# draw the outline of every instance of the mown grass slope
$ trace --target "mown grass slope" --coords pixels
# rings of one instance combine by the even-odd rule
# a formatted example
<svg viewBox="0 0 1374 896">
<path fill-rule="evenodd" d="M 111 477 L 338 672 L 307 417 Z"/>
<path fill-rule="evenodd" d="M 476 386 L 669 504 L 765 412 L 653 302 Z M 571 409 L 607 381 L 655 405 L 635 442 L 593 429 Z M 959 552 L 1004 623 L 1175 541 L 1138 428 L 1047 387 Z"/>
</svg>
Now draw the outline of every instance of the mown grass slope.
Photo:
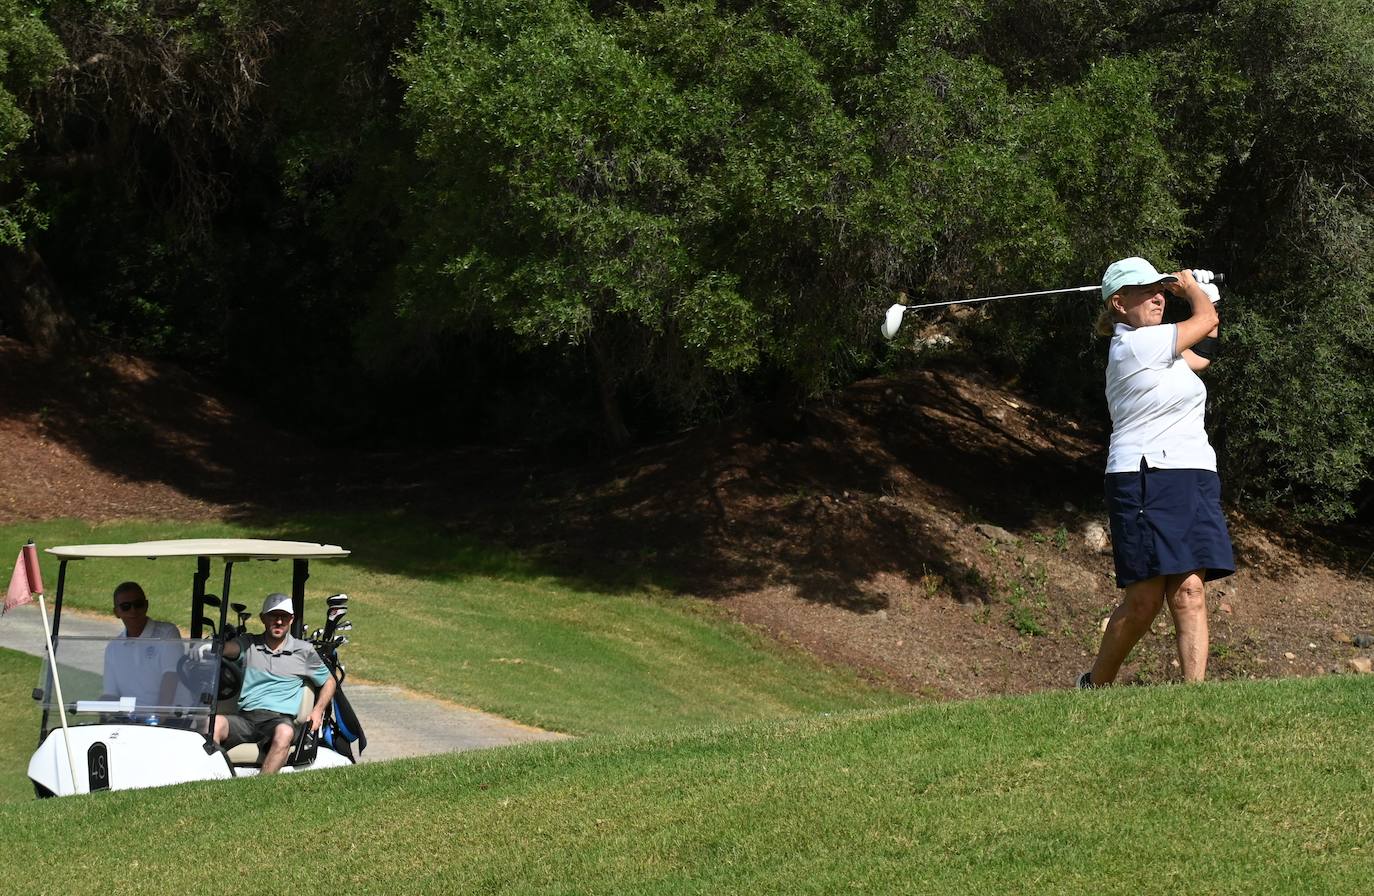
<svg viewBox="0 0 1374 896">
<path fill-rule="evenodd" d="M 604 738 L 405 761 L 283 778 L 200 784 L 0 807 L 9 893 L 178 893 L 208 889 L 217 878 L 271 872 L 274 891 L 319 887 L 373 893 L 1004 893 L 1362 893 L 1373 870 L 1374 766 L 1367 748 L 1368 681 L 1347 676 L 1314 680 L 1055 693 L 854 713 L 648 737 Z M 300 849 L 264 848 L 263 831 L 287 832 Z"/>
<path fill-rule="evenodd" d="M 32 691 L 39 683 L 41 661 L 35 657 L 0 648 L 0 803 L 21 799 L 31 799 L 35 793 L 27 777 L 27 768 L 30 755 L 37 745 L 39 718 L 38 704 L 31 697 Z"/>
</svg>

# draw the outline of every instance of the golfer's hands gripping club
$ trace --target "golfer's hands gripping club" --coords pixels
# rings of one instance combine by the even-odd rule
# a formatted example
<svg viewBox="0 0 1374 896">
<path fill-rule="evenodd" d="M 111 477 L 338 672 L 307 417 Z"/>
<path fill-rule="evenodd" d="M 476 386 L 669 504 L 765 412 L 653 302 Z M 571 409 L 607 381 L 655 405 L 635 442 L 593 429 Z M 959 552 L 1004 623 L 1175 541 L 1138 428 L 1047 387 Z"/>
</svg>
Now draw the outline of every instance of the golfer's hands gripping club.
<svg viewBox="0 0 1374 896">
<path fill-rule="evenodd" d="M 1193 301 L 1189 294 L 1195 289 L 1203 293 L 1214 306 L 1221 300 L 1221 294 L 1212 283 L 1218 277 L 1210 271 L 1192 271 L 1188 268 L 1183 268 L 1182 271 L 1175 271 L 1172 275 L 1179 279 L 1174 283 L 1165 283 L 1164 287 L 1169 293 L 1187 302 Z M 1206 280 L 1198 279 L 1198 272 L 1205 276 Z"/>
<path fill-rule="evenodd" d="M 1191 272 L 1194 278 L 1214 305 L 1220 301 L 1220 293 L 1216 284 L 1224 281 L 1224 275 L 1203 269 L 1192 269 Z"/>
</svg>

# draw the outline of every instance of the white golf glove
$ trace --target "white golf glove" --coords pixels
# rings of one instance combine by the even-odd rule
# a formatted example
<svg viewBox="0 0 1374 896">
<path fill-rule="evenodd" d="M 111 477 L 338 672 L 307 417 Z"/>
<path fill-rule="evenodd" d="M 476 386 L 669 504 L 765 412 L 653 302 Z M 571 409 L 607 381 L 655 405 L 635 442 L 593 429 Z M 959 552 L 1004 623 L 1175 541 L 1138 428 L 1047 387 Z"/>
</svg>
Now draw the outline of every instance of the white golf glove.
<svg viewBox="0 0 1374 896">
<path fill-rule="evenodd" d="M 1214 275 L 1213 271 L 1202 269 L 1193 269 L 1192 272 L 1194 278 L 1208 296 L 1210 300 L 1213 304 L 1217 304 L 1221 299 L 1218 287 L 1213 283 Z"/>
</svg>

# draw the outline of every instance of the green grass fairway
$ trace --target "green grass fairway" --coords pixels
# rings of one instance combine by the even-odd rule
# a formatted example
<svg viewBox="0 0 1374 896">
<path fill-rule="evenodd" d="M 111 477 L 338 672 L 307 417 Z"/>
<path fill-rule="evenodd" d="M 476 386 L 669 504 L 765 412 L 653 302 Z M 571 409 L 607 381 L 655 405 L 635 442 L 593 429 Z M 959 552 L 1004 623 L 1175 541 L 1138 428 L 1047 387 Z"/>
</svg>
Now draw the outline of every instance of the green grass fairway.
<svg viewBox="0 0 1374 896">
<path fill-rule="evenodd" d="M 0 648 L 0 803 L 18 799 L 33 799 L 34 791 L 27 777 L 27 768 L 30 755 L 37 745 L 40 710 L 31 696 L 32 690 L 39 684 L 41 660 L 36 657 Z"/>
<path fill-rule="evenodd" d="M 641 738 L 604 738 L 398 762 L 287 778 L 237 781 L 0 806 L 8 892 L 182 894 L 270 867 L 274 892 L 330 888 L 380 894 L 1008 893 L 1151 894 L 1366 893 L 1374 863 L 1374 763 L 1368 747 L 1369 680 L 1350 676 L 1314 680 L 1058 693 L 833 716 Z M 287 832 L 304 847 L 285 854 L 263 845 L 263 831 Z"/>
<path fill-rule="evenodd" d="M 127 523 L 96 526 L 69 520 L 0 527 L 0 543 L 17 547 L 32 536 L 42 549 L 62 544 L 135 541 L 183 537 L 260 537 L 333 542 L 355 552 L 348 560 L 312 563 L 306 622 L 311 629 L 322 623 L 323 596 L 343 590 L 352 596 L 353 642 L 342 653 L 351 677 L 399 685 L 535 725 L 579 735 L 637 733 L 819 712 L 899 705 L 909 699 L 865 685 L 853 673 L 824 667 L 802 652 L 782 649 L 727 619 L 708 602 L 673 597 L 649 585 L 628 584 L 612 592 L 550 575 L 522 557 L 485 547 L 426 522 L 379 515 L 319 517 L 286 525 Z M 151 614 L 187 627 L 193 560 L 88 560 L 68 564 L 66 606 L 108 613 L 112 588 L 125 578 L 142 581 L 152 603 Z M 236 565 L 232 600 L 246 602 L 255 615 L 267 591 L 290 589 L 291 566 L 285 563 L 256 562 Z M 55 593 L 58 563 L 42 554 L 48 590 Z M 209 589 L 219 593 L 221 571 L 216 567 Z"/>
</svg>

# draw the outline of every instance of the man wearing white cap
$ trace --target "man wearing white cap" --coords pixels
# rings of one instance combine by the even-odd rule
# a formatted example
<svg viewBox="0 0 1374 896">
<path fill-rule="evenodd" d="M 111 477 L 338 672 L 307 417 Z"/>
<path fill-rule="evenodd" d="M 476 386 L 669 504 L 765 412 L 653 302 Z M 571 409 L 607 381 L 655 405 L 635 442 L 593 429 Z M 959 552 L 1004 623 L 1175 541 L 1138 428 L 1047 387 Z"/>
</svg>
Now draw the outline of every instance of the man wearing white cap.
<svg viewBox="0 0 1374 896">
<path fill-rule="evenodd" d="M 311 644 L 289 634 L 294 612 L 291 596 L 274 592 L 265 599 L 260 616 L 266 630 L 260 635 L 242 635 L 224 644 L 223 656 L 228 659 L 243 658 L 244 676 L 239 698 L 239 713 L 216 717 L 214 739 L 227 747 L 253 742 L 267 746 L 260 773 L 273 775 L 284 764 L 295 736 L 294 720 L 301 701 L 301 689 L 309 684 L 320 689 L 308 722 L 312 731 L 319 731 L 325 708 L 333 698 L 336 682 Z"/>
</svg>

